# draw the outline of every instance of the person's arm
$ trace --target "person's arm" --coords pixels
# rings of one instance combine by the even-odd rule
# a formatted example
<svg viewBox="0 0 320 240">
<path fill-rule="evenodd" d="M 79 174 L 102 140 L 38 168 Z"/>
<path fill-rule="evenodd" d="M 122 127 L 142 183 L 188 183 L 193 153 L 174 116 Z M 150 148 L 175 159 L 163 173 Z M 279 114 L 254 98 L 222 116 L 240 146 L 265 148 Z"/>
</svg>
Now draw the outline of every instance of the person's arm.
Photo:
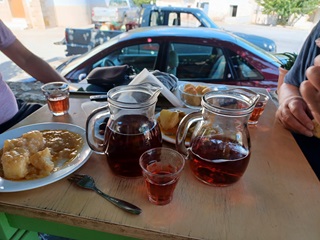
<svg viewBox="0 0 320 240">
<path fill-rule="evenodd" d="M 320 20 L 308 36 L 304 43 L 292 68 L 288 72 L 285 77 L 284 82 L 279 89 L 278 93 L 279 107 L 276 113 L 277 119 L 281 122 L 283 126 L 291 131 L 302 134 L 308 136 L 313 136 L 313 130 L 314 126 L 312 122 L 313 117 L 309 108 L 307 104 L 302 97 L 300 93 L 300 85 L 303 81 L 307 79 L 306 72 L 307 68 L 313 65 L 315 57 L 320 53 L 319 48 L 315 42 L 318 38 L 320 30 Z"/>
<path fill-rule="evenodd" d="M 314 61 L 316 57 L 320 54 L 320 48 L 317 46 L 316 41 L 319 37 L 320 29 L 320 20 L 315 27 L 312 30 L 304 42 L 304 43 L 301 49 L 293 66 L 292 67 L 285 76 L 284 82 L 289 83 L 298 87 L 299 87 L 302 82 L 307 79 L 306 72 L 306 71 L 310 66 L 314 65 Z"/>
<path fill-rule="evenodd" d="M 310 109 L 313 116 L 318 123 L 320 123 L 320 60 L 319 62 L 320 56 L 318 56 L 318 62 L 316 59 L 315 62 L 316 66 L 312 66 L 308 68 L 306 74 L 308 78 L 308 80 L 302 83 L 300 88 L 301 94 L 307 103 Z"/>
<path fill-rule="evenodd" d="M 314 126 L 311 119 L 312 119 L 310 111 L 306 103 L 303 99 L 299 92 L 299 88 L 293 85 L 285 83 L 279 88 L 281 93 L 278 97 L 279 102 L 279 106 L 276 115 L 277 119 L 281 122 L 284 127 L 292 131 L 308 136 L 313 136 L 313 130 Z"/>
<path fill-rule="evenodd" d="M 14 62 L 21 68 L 37 80 L 43 82 L 43 83 L 59 81 L 67 82 L 68 81 L 64 78 L 54 69 L 45 61 L 34 54 L 30 51 L 17 39 L 16 39 L 13 44 L 2 50 L 3 53 Z"/>
</svg>

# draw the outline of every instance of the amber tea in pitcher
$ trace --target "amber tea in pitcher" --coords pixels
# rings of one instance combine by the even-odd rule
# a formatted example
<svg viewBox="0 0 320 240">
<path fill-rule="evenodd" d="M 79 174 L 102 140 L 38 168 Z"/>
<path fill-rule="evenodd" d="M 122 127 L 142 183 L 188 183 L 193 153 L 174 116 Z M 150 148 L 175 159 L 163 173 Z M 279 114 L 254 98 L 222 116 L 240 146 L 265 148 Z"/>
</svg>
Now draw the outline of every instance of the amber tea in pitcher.
<svg viewBox="0 0 320 240">
<path fill-rule="evenodd" d="M 209 184 L 213 184 L 216 186 L 223 186 L 231 184 L 239 180 L 244 173 L 249 162 L 250 154 L 249 150 L 244 147 L 240 144 L 230 139 L 222 139 L 218 136 L 214 137 L 213 136 L 209 138 L 205 137 L 198 137 L 193 140 L 192 146 L 189 150 L 190 167 L 195 176 L 201 181 Z"/>
<path fill-rule="evenodd" d="M 141 175 L 141 169 L 137 161 L 142 153 L 149 149 L 162 146 L 162 141 L 160 129 L 156 121 L 150 121 L 147 117 L 140 115 L 123 115 L 112 124 L 116 125 L 111 128 L 107 127 L 105 134 L 105 154 L 110 167 L 115 174 L 123 176 L 134 177 Z M 113 130 L 117 128 L 117 131 Z"/>
<path fill-rule="evenodd" d="M 160 129 L 154 115 L 157 98 L 161 91 L 161 87 L 148 83 L 134 85 L 125 85 L 116 87 L 108 91 L 107 96 L 107 101 L 106 106 L 94 110 L 88 117 L 86 125 L 86 135 L 89 146 L 98 153 L 104 153 L 108 164 L 113 173 L 119 176 L 128 177 L 135 177 L 142 176 L 142 171 L 139 165 L 139 159 L 142 153 L 149 149 L 162 146 L 162 138 Z M 101 121 L 105 128 L 103 137 L 102 137 Z M 107 118 L 107 123 L 104 122 Z"/>
<path fill-rule="evenodd" d="M 205 94 L 202 98 L 202 111 L 188 114 L 180 123 L 178 129 L 176 137 L 176 147 L 180 153 L 187 155 L 190 167 L 195 177 L 206 184 L 214 186 L 227 186 L 236 182 L 242 177 L 247 168 L 249 162 L 251 145 L 249 132 L 247 127 L 249 117 L 259 97 L 259 95 L 247 89 L 236 89 L 238 88 L 224 91 L 213 91 Z M 196 125 L 190 141 L 190 146 L 186 149 L 185 142 L 188 128 L 195 122 Z"/>
</svg>

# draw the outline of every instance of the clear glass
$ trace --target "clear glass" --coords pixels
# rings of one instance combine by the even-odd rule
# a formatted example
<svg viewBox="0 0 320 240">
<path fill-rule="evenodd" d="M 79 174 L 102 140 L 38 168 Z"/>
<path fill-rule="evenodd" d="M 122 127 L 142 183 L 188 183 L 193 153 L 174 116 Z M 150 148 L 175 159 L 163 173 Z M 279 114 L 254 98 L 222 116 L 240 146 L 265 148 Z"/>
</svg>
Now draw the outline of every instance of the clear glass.
<svg viewBox="0 0 320 240">
<path fill-rule="evenodd" d="M 178 152 L 172 149 L 168 148 L 154 148 L 149 150 L 142 154 L 140 158 L 139 163 L 143 172 L 145 179 L 149 201 L 157 205 L 164 205 L 170 203 L 172 200 L 174 191 L 178 182 L 180 175 L 185 164 L 185 160 L 182 155 Z"/>
<path fill-rule="evenodd" d="M 41 89 L 43 93 L 46 98 L 49 109 L 55 117 L 56 116 L 61 116 L 67 113 L 68 113 L 69 107 L 69 87 L 67 83 L 61 82 L 53 82 L 45 84 L 41 87 Z"/>
<path fill-rule="evenodd" d="M 249 119 L 248 124 L 253 125 L 259 124 L 258 123 L 260 117 L 263 113 L 266 105 L 269 99 L 269 96 L 265 95 L 266 94 L 259 93 L 260 96 L 258 101 L 255 106 L 253 111 Z"/>
</svg>

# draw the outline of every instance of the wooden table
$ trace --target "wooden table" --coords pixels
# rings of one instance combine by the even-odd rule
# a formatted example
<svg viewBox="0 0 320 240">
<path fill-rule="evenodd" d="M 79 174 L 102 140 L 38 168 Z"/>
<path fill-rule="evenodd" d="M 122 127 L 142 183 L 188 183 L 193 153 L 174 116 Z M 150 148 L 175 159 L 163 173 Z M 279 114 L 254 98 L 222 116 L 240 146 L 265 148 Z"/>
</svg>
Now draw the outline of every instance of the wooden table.
<svg viewBox="0 0 320 240">
<path fill-rule="evenodd" d="M 75 187 L 65 178 L 57 182 L 37 189 L 13 193 L 0 193 L 0 239 L 9 239 L 16 229 L 44 232 L 75 239 L 93 240 L 106 239 L 126 239 L 130 237 L 144 239 L 263 239 L 320 240 L 320 183 L 290 133 L 275 121 L 276 106 L 269 100 L 265 111 L 256 127 L 250 127 L 252 146 L 252 153 L 248 168 L 241 180 L 232 186 L 222 188 L 205 185 L 193 177 L 187 164 L 175 191 L 173 201 L 165 206 L 157 206 L 150 203 L 147 199 L 143 178 L 129 179 L 118 177 L 112 174 L 103 155 L 93 154 L 85 165 L 76 172 L 91 175 L 95 178 L 99 188 L 106 193 L 133 203 L 143 209 L 143 213 L 137 216 L 123 212 L 95 193 Z M 62 117 L 52 117 L 46 105 L 16 126 L 52 121 L 72 123 L 84 127 L 86 117 L 80 105 L 89 99 L 72 98 L 70 114 Z"/>
</svg>

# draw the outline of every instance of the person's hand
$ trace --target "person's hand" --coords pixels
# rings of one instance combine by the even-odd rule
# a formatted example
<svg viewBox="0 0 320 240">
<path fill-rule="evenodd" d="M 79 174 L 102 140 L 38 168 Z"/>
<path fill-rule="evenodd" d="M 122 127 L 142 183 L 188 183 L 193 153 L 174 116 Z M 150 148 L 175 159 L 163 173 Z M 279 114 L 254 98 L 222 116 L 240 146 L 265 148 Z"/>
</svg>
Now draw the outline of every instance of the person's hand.
<svg viewBox="0 0 320 240">
<path fill-rule="evenodd" d="M 277 119 L 281 122 L 284 127 L 291 131 L 311 137 L 313 136 L 313 130 L 314 126 L 311 119 L 311 114 L 306 102 L 304 101 L 302 97 L 298 96 L 294 96 L 286 99 L 281 103 L 277 110 L 276 115 Z"/>
<path fill-rule="evenodd" d="M 307 69 L 306 74 L 308 80 L 301 83 L 300 90 L 302 96 L 310 109 L 313 116 L 318 123 L 320 123 L 320 67 L 317 62 L 317 60 L 319 57 L 318 55 L 315 60 L 315 64 L 317 64 L 316 66 L 312 66 Z"/>
</svg>

